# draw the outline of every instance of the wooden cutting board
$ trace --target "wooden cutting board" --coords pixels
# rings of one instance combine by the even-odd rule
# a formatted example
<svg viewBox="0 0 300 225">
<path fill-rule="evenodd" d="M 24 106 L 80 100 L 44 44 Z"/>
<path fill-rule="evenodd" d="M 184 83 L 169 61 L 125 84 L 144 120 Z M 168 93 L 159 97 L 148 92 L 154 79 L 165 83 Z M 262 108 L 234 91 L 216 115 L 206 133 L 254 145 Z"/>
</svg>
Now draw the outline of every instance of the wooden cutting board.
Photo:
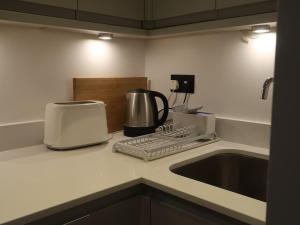
<svg viewBox="0 0 300 225">
<path fill-rule="evenodd" d="M 77 101 L 78 100 L 100 100 L 106 103 L 106 108 L 108 128 L 109 132 L 119 131 L 123 129 L 123 125 L 125 121 L 125 96 L 128 91 L 134 89 L 140 88 L 147 89 L 147 77 L 128 77 L 124 78 L 73 78 L 73 99 Z"/>
</svg>

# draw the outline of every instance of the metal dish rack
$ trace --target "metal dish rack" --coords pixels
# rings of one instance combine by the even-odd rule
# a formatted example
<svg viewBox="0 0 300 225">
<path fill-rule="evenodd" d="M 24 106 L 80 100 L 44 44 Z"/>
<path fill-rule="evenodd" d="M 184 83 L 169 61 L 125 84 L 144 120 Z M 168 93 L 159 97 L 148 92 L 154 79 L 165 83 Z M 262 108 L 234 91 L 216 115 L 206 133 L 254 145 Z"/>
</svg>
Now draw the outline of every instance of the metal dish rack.
<svg viewBox="0 0 300 225">
<path fill-rule="evenodd" d="M 115 143 L 113 147 L 113 152 L 118 152 L 139 158 L 140 158 L 146 161 L 149 161 L 164 157 L 191 149 L 209 144 L 220 140 L 217 138 L 215 133 L 202 135 L 198 133 L 198 129 L 197 125 L 184 127 L 179 124 L 169 124 L 159 127 L 155 133 L 150 134 L 128 139 Z"/>
</svg>

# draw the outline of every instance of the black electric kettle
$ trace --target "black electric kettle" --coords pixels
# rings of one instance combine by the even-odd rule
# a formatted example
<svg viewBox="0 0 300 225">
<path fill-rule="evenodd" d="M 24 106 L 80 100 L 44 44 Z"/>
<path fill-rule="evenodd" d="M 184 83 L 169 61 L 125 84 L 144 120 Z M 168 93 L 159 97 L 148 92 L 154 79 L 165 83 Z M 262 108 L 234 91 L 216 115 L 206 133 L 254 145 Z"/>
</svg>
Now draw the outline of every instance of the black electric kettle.
<svg viewBox="0 0 300 225">
<path fill-rule="evenodd" d="M 133 137 L 146 134 L 155 132 L 156 128 L 164 124 L 168 116 L 169 107 L 167 98 L 159 92 L 141 89 L 138 89 L 129 91 L 126 95 L 126 111 L 124 129 L 124 135 L 126 136 Z M 154 98 L 159 98 L 162 100 L 164 108 L 163 109 L 163 114 L 161 118 L 159 118 L 159 114 L 156 99 Z"/>
</svg>

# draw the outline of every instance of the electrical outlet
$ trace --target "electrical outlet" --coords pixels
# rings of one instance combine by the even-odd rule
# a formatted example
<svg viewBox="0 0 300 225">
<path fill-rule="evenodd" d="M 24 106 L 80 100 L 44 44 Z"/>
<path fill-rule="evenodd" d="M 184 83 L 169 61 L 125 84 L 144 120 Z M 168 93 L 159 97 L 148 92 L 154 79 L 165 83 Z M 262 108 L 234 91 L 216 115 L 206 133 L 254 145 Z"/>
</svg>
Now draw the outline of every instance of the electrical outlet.
<svg viewBox="0 0 300 225">
<path fill-rule="evenodd" d="M 171 89 L 171 91 L 179 93 L 194 93 L 194 83 L 195 75 L 184 75 L 172 74 L 171 77 L 171 81 L 177 81 L 178 84 L 176 89 Z M 172 84 L 172 88 L 174 87 Z"/>
<path fill-rule="evenodd" d="M 171 90 L 172 92 L 176 91 L 179 87 L 179 84 L 177 80 L 171 80 Z"/>
</svg>

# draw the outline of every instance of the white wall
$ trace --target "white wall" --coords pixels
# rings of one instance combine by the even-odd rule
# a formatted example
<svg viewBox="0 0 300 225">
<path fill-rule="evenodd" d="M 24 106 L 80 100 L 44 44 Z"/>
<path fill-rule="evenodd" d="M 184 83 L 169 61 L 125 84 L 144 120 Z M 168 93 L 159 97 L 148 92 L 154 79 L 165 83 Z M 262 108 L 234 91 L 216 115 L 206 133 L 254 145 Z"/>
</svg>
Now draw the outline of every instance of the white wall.
<svg viewBox="0 0 300 225">
<path fill-rule="evenodd" d="M 264 80 L 269 76 L 273 76 L 274 71 L 275 45 L 275 34 L 268 34 L 256 39 L 251 39 L 248 44 L 242 41 L 242 32 L 222 32 L 224 33 L 205 34 L 171 38 L 159 39 L 148 41 L 146 46 L 146 74 L 151 80 L 151 88 L 160 91 L 169 96 L 170 74 L 196 74 L 196 94 L 191 97 L 190 102 L 192 106 L 204 105 L 207 111 L 215 112 L 220 117 L 231 118 L 235 119 L 269 123 L 271 116 L 271 110 L 272 88 L 270 91 L 269 99 L 265 101 L 260 100 L 261 88 Z"/>
<path fill-rule="evenodd" d="M 79 77 L 142 76 L 146 74 L 151 80 L 151 88 L 169 95 L 170 74 L 196 74 L 196 94 L 191 97 L 191 106 L 205 105 L 205 110 L 215 112 L 220 117 L 268 123 L 270 119 L 271 103 L 271 94 L 268 101 L 263 101 L 259 99 L 262 84 L 265 78 L 273 74 L 275 41 L 274 36 L 252 40 L 247 44 L 241 41 L 241 32 L 233 32 L 199 35 L 151 40 L 117 39 L 107 42 L 98 40 L 94 36 L 57 30 L 32 28 L 8 25 L 0 25 L 0 151 L 2 150 L 33 145 L 42 143 L 44 110 L 47 102 L 72 100 L 72 77 Z M 256 126 L 256 122 L 246 129 L 237 128 L 231 123 L 226 123 L 227 127 L 221 129 L 234 131 L 223 136 L 229 140 L 237 141 L 237 134 L 241 134 L 243 140 L 249 138 L 249 130 Z M 260 143 L 268 143 L 268 138 L 264 138 Z M 251 133 L 260 133 L 255 130 Z M 256 135 L 252 139 L 256 141 Z M 227 138 L 232 134 L 231 139 Z"/>
<path fill-rule="evenodd" d="M 218 116 L 230 118 L 262 122 L 269 122 L 271 109 L 271 94 L 266 102 L 259 99 L 262 84 L 265 78 L 273 75 L 275 44 L 274 36 L 250 40 L 248 44 L 241 41 L 241 32 L 232 32 L 198 35 L 151 40 L 116 39 L 108 42 L 101 41 L 90 35 L 44 29 L 0 25 L 0 102 L 1 106 L 0 115 L 0 124 L 43 119 L 44 109 L 45 104 L 49 102 L 70 100 L 72 96 L 72 77 L 79 77 L 143 76 L 145 73 L 151 80 L 152 89 L 158 90 L 169 95 L 170 74 L 196 74 L 196 94 L 191 96 L 191 106 L 204 105 L 206 110 L 216 112 Z"/>
<path fill-rule="evenodd" d="M 145 68 L 145 43 L 143 40 L 123 39 L 116 39 L 112 41 L 106 42 L 97 39 L 93 36 L 89 35 L 45 29 L 0 25 L 0 125 L 8 123 L 43 119 L 45 104 L 49 102 L 70 100 L 72 97 L 72 77 L 101 77 L 124 76 L 144 76 Z"/>
</svg>

